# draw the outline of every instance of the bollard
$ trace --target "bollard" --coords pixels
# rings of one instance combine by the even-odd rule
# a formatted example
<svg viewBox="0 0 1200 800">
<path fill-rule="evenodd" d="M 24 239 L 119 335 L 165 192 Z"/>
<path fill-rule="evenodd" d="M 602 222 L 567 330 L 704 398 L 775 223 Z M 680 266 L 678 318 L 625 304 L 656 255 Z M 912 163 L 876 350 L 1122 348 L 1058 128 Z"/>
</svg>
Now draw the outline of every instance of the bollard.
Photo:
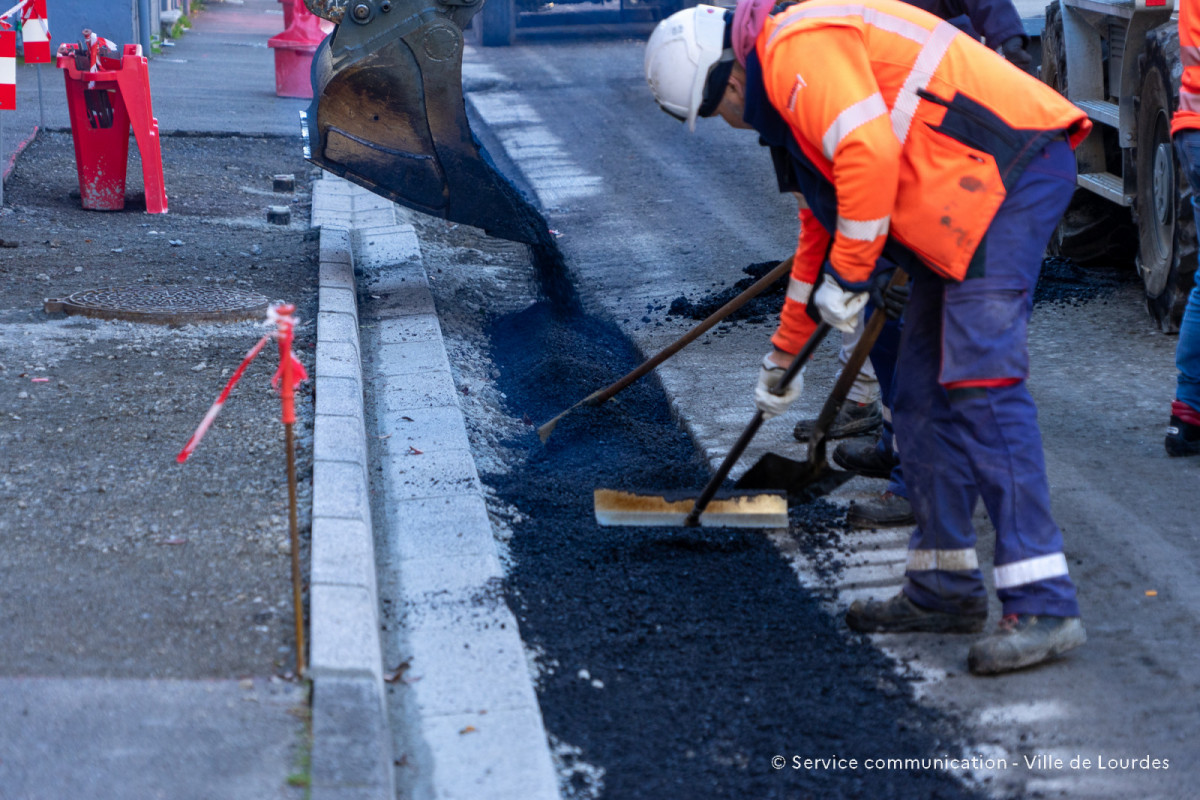
<svg viewBox="0 0 1200 800">
<path fill-rule="evenodd" d="M 276 91 L 277 96 L 309 99 L 313 97 L 310 73 L 313 56 L 324 35 L 320 19 L 308 11 L 303 0 L 284 0 L 285 21 L 288 17 L 287 8 L 291 5 L 290 23 L 284 31 L 268 40 L 268 46 L 274 49 L 275 59 Z"/>
<path fill-rule="evenodd" d="M 153 116 L 147 62 L 139 45 L 126 44 L 119 58 L 94 53 L 89 66 L 89 53 L 73 43 L 60 47 L 57 63 L 64 75 L 83 208 L 91 210 L 122 210 L 124 206 L 130 129 L 134 134 L 141 157 L 147 213 L 166 213 L 168 209 L 164 182 L 158 122 Z"/>
<path fill-rule="evenodd" d="M 292 25 L 294 14 L 294 0 L 277 0 L 281 5 L 282 11 L 284 18 L 284 28 L 285 30 L 291 27 Z"/>
</svg>

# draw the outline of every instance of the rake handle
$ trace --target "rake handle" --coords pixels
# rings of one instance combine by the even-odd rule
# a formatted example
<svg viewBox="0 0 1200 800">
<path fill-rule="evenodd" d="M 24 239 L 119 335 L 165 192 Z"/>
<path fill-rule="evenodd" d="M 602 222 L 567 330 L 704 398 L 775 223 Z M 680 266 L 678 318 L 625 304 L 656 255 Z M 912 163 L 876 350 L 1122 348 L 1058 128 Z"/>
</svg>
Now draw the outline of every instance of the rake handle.
<svg viewBox="0 0 1200 800">
<path fill-rule="evenodd" d="M 737 296 L 729 301 L 664 349 L 644 362 L 634 370 L 608 387 L 591 395 L 582 402 L 586 405 L 597 406 L 602 404 L 648 373 L 758 295 L 786 274 L 791 271 L 794 256 L 790 256 Z"/>
<path fill-rule="evenodd" d="M 695 527 L 699 525 L 699 518 L 711 501 L 733 467 L 738 461 L 764 421 L 764 412 L 759 409 L 726 456 L 723 462 L 704 488 L 684 523 L 684 527 Z M 829 323 L 821 322 L 784 373 L 773 393 L 781 395 L 795 377 L 807 363 L 814 351 L 819 346 L 831 329 Z"/>
</svg>

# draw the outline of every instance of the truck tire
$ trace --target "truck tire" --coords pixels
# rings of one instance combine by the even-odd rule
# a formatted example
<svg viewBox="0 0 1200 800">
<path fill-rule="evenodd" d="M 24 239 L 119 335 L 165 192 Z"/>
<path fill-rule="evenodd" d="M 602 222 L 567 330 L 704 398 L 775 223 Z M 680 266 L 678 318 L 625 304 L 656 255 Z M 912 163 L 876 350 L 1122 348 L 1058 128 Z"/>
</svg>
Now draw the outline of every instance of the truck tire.
<svg viewBox="0 0 1200 800">
<path fill-rule="evenodd" d="M 1188 181 L 1177 164 L 1170 138 L 1170 122 L 1178 101 L 1178 87 L 1181 70 L 1177 27 L 1172 23 L 1150 31 L 1140 63 L 1141 77 L 1137 108 L 1137 195 L 1135 207 L 1139 233 L 1138 272 L 1144 283 L 1148 312 L 1164 332 L 1176 332 L 1193 283 L 1197 264 L 1197 241 L 1195 221 L 1191 205 L 1192 192 Z"/>
<path fill-rule="evenodd" d="M 516 19 L 516 0 L 486 0 L 476 16 L 475 24 L 480 26 L 480 41 L 483 46 L 495 47 L 500 46 L 509 46 L 513 43 Z"/>
<path fill-rule="evenodd" d="M 1108 264 L 1133 257 L 1137 242 L 1137 237 L 1128 213 L 1125 209 L 1081 188 L 1076 193 L 1050 239 L 1048 255 L 1068 257 L 1081 266 Z M 1045 26 L 1042 38 L 1042 56 L 1041 79 L 1065 97 L 1067 93 L 1068 80 L 1061 13 L 1059 2 L 1052 2 L 1046 8 Z"/>
</svg>

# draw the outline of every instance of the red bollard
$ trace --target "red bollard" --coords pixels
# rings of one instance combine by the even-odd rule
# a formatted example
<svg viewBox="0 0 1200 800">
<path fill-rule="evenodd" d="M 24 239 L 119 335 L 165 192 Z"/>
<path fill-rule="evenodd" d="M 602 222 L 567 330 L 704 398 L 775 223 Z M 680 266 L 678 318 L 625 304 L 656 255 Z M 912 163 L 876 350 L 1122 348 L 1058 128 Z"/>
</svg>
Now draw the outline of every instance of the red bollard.
<svg viewBox="0 0 1200 800">
<path fill-rule="evenodd" d="M 284 18 L 284 26 L 285 30 L 291 27 L 294 14 L 294 0 L 277 0 L 281 5 Z"/>
<path fill-rule="evenodd" d="M 56 62 L 64 75 L 83 208 L 91 210 L 122 210 L 124 206 L 130 129 L 134 133 L 141 156 L 147 214 L 168 212 L 163 172 L 158 122 L 153 116 L 146 58 L 142 56 L 140 45 L 126 44 L 120 58 L 110 58 L 102 54 L 97 58 L 96 71 L 89 71 L 87 52 L 72 44 L 65 44 Z"/>
<path fill-rule="evenodd" d="M 286 30 L 268 40 L 268 46 L 274 49 L 275 57 L 276 92 L 278 97 L 313 98 L 310 73 L 313 56 L 317 47 L 325 37 L 320 18 L 309 12 L 303 0 L 283 0 L 285 12 L 285 20 L 289 20 L 288 5 L 291 5 L 290 21 Z"/>
</svg>

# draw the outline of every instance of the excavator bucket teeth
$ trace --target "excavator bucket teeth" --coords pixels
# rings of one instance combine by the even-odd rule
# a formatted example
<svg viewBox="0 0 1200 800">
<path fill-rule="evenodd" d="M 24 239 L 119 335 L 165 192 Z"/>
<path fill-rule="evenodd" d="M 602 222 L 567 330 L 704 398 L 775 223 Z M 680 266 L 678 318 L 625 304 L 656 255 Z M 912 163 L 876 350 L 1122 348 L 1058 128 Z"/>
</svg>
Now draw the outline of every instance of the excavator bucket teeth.
<svg viewBox="0 0 1200 800">
<path fill-rule="evenodd" d="M 479 0 L 468 0 L 468 4 L 402 0 L 354 0 L 340 17 L 338 27 L 318 48 L 313 61 L 314 100 L 305 115 L 306 157 L 319 166 L 394 201 L 427 214 L 481 228 L 490 235 L 531 244 L 545 240 L 544 221 L 519 190 L 497 171 L 470 129 L 462 91 L 463 29 L 480 6 Z"/>
</svg>

